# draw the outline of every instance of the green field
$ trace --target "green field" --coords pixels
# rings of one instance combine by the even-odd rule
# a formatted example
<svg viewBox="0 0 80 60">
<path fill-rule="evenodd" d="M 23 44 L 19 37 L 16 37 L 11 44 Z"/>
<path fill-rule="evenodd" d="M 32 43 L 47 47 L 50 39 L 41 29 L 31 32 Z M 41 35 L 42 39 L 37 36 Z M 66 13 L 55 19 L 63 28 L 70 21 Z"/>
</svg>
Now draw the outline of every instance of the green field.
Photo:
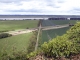
<svg viewBox="0 0 80 60">
<path fill-rule="evenodd" d="M 29 39 L 32 35 L 34 33 L 26 33 L 28 34 L 23 34 L 10 37 L 2 39 L 0 39 L 0 51 L 1 53 L 4 49 L 5 50 L 9 53 L 11 53 L 14 47 L 15 48 L 17 49 L 15 50 L 21 51 L 22 50 L 26 51 L 29 43 L 30 42 Z M 7 31 L 19 29 L 26 29 L 28 26 L 28 28 L 32 28 L 37 27 L 39 21 L 37 20 L 25 20 L 21 21 L 0 21 L 0 31 Z M 53 30 L 54 29 L 50 30 L 42 31 L 42 43 L 46 41 L 49 41 L 49 35 L 50 37 L 50 38 L 54 38 L 58 35 L 62 35 L 62 34 L 66 33 L 66 31 L 71 27 L 68 27 L 66 28 L 55 29 Z M 42 26 L 49 26 L 50 24 L 50 26 L 58 24 L 61 25 L 62 24 L 66 24 L 70 23 L 75 24 L 76 21 L 75 20 L 71 21 L 73 20 L 68 21 L 70 20 L 64 20 L 66 21 L 62 20 L 50 20 L 52 21 L 46 20 L 48 21 L 43 21 L 42 24 Z"/>
<path fill-rule="evenodd" d="M 56 37 L 56 36 L 60 36 L 64 34 L 65 32 L 66 34 L 66 31 L 71 27 L 64 27 L 66 28 L 54 29 L 43 31 L 42 32 L 42 43 L 46 42 L 50 40 L 50 37 L 52 39 Z"/>
<path fill-rule="evenodd" d="M 27 48 L 30 41 L 29 40 L 33 33 L 26 33 L 28 34 L 23 34 L 10 37 L 2 39 L 0 39 L 0 55 L 1 53 L 1 52 L 5 50 L 9 53 L 11 53 L 14 48 L 15 48 L 15 51 L 21 51 L 22 50 L 27 51 Z"/>
<path fill-rule="evenodd" d="M 42 22 L 42 26 L 51 26 L 58 25 L 69 24 L 70 23 L 71 24 L 75 24 L 76 22 L 76 20 L 43 20 Z"/>
<path fill-rule="evenodd" d="M 66 34 L 66 31 L 71 27 L 65 27 L 67 28 L 54 29 L 43 31 L 42 32 L 42 43 L 49 41 L 50 39 L 51 37 L 51 39 L 57 37 L 55 36 L 60 36 L 64 34 L 65 32 Z M 47 21 L 42 21 L 42 26 L 49 26 L 62 25 L 72 23 L 70 24 L 74 24 L 78 21 L 74 20 L 45 20 Z"/>
<path fill-rule="evenodd" d="M 2 21 L 1 19 L 0 24 L 0 32 L 4 31 L 8 31 L 12 30 L 21 29 L 32 28 L 37 27 L 38 23 L 38 20 L 14 20 L 8 21 L 10 20 L 6 21 Z"/>
<path fill-rule="evenodd" d="M 76 20 L 51 20 L 51 22 L 57 25 L 58 23 L 58 25 L 69 24 L 69 23 L 74 24 L 76 23 Z"/>
</svg>

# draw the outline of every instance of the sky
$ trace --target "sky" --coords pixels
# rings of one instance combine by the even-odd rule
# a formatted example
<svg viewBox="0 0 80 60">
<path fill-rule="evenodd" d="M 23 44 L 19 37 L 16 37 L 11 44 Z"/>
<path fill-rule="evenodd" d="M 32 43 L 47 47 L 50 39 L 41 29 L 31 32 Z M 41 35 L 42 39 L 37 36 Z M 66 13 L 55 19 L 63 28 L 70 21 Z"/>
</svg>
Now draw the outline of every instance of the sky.
<svg viewBox="0 0 80 60">
<path fill-rule="evenodd" d="M 80 0 L 0 0 L 0 15 L 80 15 Z"/>
</svg>

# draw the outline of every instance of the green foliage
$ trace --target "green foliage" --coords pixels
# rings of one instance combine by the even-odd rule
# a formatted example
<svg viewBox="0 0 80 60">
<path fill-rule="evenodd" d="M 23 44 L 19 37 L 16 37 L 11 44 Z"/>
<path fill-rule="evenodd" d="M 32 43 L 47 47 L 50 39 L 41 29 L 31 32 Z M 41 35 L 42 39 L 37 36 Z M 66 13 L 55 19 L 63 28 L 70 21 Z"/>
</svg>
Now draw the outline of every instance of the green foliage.
<svg viewBox="0 0 80 60">
<path fill-rule="evenodd" d="M 43 31 L 42 32 L 42 45 L 44 42 L 48 42 L 50 39 L 49 40 L 48 35 L 52 38 L 56 38 L 57 35 L 61 36 L 66 33 L 66 31 L 72 26 L 68 27 L 58 29 L 54 29 Z M 69 24 L 75 24 L 77 20 L 53 20 L 47 21 L 49 20 L 43 20 L 42 22 L 42 26 L 46 26 L 57 25 L 63 25 L 71 23 Z"/>
<path fill-rule="evenodd" d="M 34 51 L 30 53 L 27 55 L 27 58 L 35 57 L 38 53 L 37 51 Z"/>
<path fill-rule="evenodd" d="M 32 37 L 30 38 L 30 42 L 28 48 L 27 47 L 28 53 L 29 53 L 34 51 L 37 38 L 37 31 L 34 31 Z"/>
<path fill-rule="evenodd" d="M 42 49 L 45 55 L 48 56 L 52 57 L 52 56 L 56 57 L 60 57 L 64 56 L 67 57 L 72 53 L 73 53 L 77 52 L 74 45 L 71 41 L 68 41 L 65 35 L 63 36 L 59 36 L 54 39 L 51 41 L 48 42 L 50 43 L 45 43 L 42 45 Z"/>
<path fill-rule="evenodd" d="M 0 39 L 12 36 L 11 34 L 5 33 L 0 33 Z"/>
<path fill-rule="evenodd" d="M 1 56 L 1 60 L 28 60 L 26 56 L 28 54 L 24 51 L 16 51 L 18 52 L 13 52 L 12 55 L 10 55 L 6 52 L 4 52 Z"/>
<path fill-rule="evenodd" d="M 34 34 L 32 33 L 25 33 L 27 34 L 22 34 L 14 36 L 8 37 L 9 38 L 0 39 L 0 53 L 1 55 L 1 51 L 5 50 L 9 53 L 7 54 L 11 54 L 13 49 L 14 48 L 18 50 L 16 51 L 23 51 L 21 50 L 27 51 L 27 48 L 29 45 L 30 40 L 29 42 L 30 37 Z"/>
<path fill-rule="evenodd" d="M 76 46 L 78 51 L 80 51 L 80 22 L 76 22 L 78 23 L 74 26 L 72 27 L 71 28 L 68 32 L 67 30 L 68 40 L 71 40 Z"/>
<path fill-rule="evenodd" d="M 58 36 L 47 43 L 46 41 L 42 46 L 41 45 L 42 50 L 46 56 L 50 57 L 54 57 L 52 56 L 56 57 L 60 57 L 65 56 L 63 57 L 68 57 L 72 54 L 76 54 L 80 52 L 80 22 L 79 22 L 68 31 L 67 32 L 67 33 L 62 36 Z"/>
</svg>

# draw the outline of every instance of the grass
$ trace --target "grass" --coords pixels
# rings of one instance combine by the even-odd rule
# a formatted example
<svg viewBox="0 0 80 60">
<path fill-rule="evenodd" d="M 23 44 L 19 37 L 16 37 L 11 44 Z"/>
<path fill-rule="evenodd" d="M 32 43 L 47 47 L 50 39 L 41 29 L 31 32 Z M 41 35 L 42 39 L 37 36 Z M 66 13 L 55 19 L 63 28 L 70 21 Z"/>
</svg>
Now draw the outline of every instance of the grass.
<svg viewBox="0 0 80 60">
<path fill-rule="evenodd" d="M 16 20 L 17 21 L 13 20 L 11 21 L 7 20 L 9 21 L 0 21 L 0 29 L 1 33 L 3 31 L 8 31 L 13 30 L 20 29 L 33 28 L 37 27 L 38 23 L 38 20 L 18 20 L 20 21 Z"/>
<path fill-rule="evenodd" d="M 67 28 L 54 29 L 43 31 L 42 32 L 42 43 L 46 42 L 50 40 L 50 38 L 55 38 L 56 36 L 60 36 L 64 34 L 65 32 L 66 34 L 66 31 L 71 27 L 65 27 Z M 76 22 L 76 20 L 47 20 L 49 21 L 44 21 L 42 22 L 42 26 L 51 26 L 54 25 L 52 26 L 57 25 L 70 24 L 68 23 L 75 24 Z"/>
<path fill-rule="evenodd" d="M 0 39 L 0 53 L 5 50 L 9 53 L 11 53 L 14 47 L 15 49 L 15 51 L 23 51 L 21 50 L 27 51 L 27 48 L 30 41 L 29 40 L 33 33 L 26 33 L 28 34 L 23 34 L 10 37 L 2 39 Z"/>
</svg>

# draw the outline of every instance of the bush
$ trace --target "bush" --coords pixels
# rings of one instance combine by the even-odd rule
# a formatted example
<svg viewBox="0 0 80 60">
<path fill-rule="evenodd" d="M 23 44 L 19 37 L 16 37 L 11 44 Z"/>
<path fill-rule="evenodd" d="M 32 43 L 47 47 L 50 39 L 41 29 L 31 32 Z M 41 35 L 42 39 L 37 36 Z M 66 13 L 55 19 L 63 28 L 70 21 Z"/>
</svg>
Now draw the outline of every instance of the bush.
<svg viewBox="0 0 80 60">
<path fill-rule="evenodd" d="M 1 33 L 0 35 L 0 39 L 12 36 L 11 34 L 5 33 Z"/>
<path fill-rule="evenodd" d="M 67 35 L 63 35 L 65 36 L 59 36 L 54 39 L 51 41 L 48 42 L 50 43 L 44 43 L 41 48 L 42 48 L 43 51 L 45 55 L 49 57 L 54 57 L 52 56 L 56 57 L 60 57 L 64 56 L 65 57 L 70 57 L 68 56 L 72 53 L 77 53 L 77 51 L 75 45 L 73 44 L 74 43 L 66 39 L 68 38 L 64 37 Z"/>
<path fill-rule="evenodd" d="M 67 30 L 68 40 L 69 40 L 73 42 L 76 46 L 77 50 L 80 52 L 80 22 L 76 22 L 78 23 L 72 27 L 71 28 L 68 32 Z"/>
<path fill-rule="evenodd" d="M 32 36 L 31 36 L 29 45 L 27 49 L 28 49 L 28 53 L 32 52 L 36 49 L 35 48 L 37 37 L 37 31 L 34 31 Z"/>
<path fill-rule="evenodd" d="M 26 58 L 27 53 L 22 51 L 17 51 L 19 52 L 12 52 L 14 53 L 10 55 L 6 52 L 3 53 L 1 57 L 1 60 L 28 60 L 27 56 Z"/>
<path fill-rule="evenodd" d="M 80 53 L 80 22 L 77 23 L 77 24 L 72 27 L 71 28 L 71 29 L 67 31 L 67 33 L 62 36 L 59 36 L 54 39 L 53 40 L 48 42 L 49 43 L 45 42 L 41 47 L 43 52 L 46 56 L 51 56 L 49 57 L 55 56 L 56 57 L 60 57 L 65 56 L 63 57 L 68 57 L 73 54 Z"/>
<path fill-rule="evenodd" d="M 27 58 L 35 57 L 38 53 L 39 52 L 34 51 L 32 52 L 27 55 Z"/>
</svg>

